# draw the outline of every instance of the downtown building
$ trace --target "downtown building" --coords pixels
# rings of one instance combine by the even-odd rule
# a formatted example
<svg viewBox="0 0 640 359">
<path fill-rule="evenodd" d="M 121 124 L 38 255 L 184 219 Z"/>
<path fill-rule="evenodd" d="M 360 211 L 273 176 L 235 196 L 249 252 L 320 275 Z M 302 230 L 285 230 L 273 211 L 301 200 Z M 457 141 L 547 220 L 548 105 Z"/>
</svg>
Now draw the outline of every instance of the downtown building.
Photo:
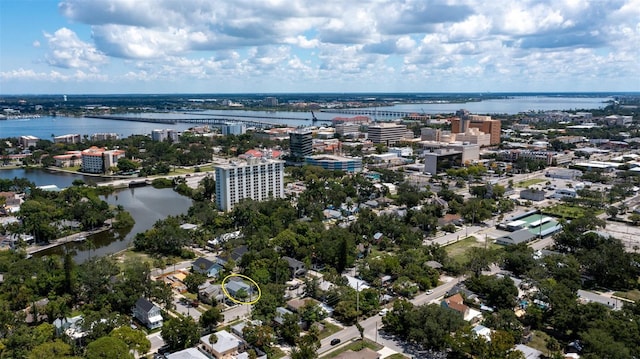
<svg viewBox="0 0 640 359">
<path fill-rule="evenodd" d="M 490 135 L 490 144 L 495 145 L 500 144 L 501 128 L 501 124 L 500 120 L 491 119 L 491 116 L 485 116 L 468 114 L 466 110 L 461 110 L 456 113 L 459 117 L 455 117 L 450 120 L 452 133 L 457 134 L 463 134 L 468 133 L 470 128 L 475 128 L 484 133 Z"/>
<path fill-rule="evenodd" d="M 290 156 L 293 162 L 299 162 L 303 161 L 305 157 L 313 155 L 313 140 L 312 133 L 311 129 L 301 129 L 289 133 L 289 138 Z"/>
<path fill-rule="evenodd" d="M 247 199 L 252 199 L 257 201 L 261 201 L 273 198 L 284 198 L 284 161 L 265 158 L 248 158 L 245 162 L 232 161 L 228 164 L 215 166 L 216 206 L 223 211 L 227 211 L 232 210 L 234 206 L 242 200 Z"/>
<path fill-rule="evenodd" d="M 395 144 L 405 139 L 409 139 L 413 138 L 413 133 L 407 130 L 406 126 L 394 123 L 380 123 L 368 126 L 368 139 L 375 144 L 383 144 L 387 146 Z"/>
</svg>

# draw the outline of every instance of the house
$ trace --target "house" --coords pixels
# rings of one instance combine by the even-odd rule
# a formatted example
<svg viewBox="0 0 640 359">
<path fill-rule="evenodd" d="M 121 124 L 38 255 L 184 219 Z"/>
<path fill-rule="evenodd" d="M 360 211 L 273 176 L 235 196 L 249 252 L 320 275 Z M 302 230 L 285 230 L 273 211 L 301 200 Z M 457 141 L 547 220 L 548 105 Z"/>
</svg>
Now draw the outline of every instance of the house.
<svg viewBox="0 0 640 359">
<path fill-rule="evenodd" d="M 238 263 L 242 258 L 244 254 L 248 252 L 248 248 L 246 245 L 242 245 L 237 247 L 233 249 L 229 255 L 222 257 L 218 257 L 216 260 L 217 263 L 223 266 L 230 261 L 233 261 L 234 263 Z"/>
<path fill-rule="evenodd" d="M 381 358 L 381 354 L 368 348 L 364 348 L 356 352 L 352 350 L 348 350 L 334 357 L 336 359 L 377 359 Z"/>
<path fill-rule="evenodd" d="M 287 261 L 291 274 L 292 278 L 305 276 L 306 272 L 306 267 L 304 263 L 300 261 L 290 257 L 285 256 L 281 258 Z"/>
<path fill-rule="evenodd" d="M 293 312 L 299 313 L 302 308 L 307 305 L 312 305 L 317 306 L 321 303 L 320 302 L 312 298 L 306 297 L 308 298 L 299 299 L 295 298 L 288 301 L 287 301 L 286 305 L 289 310 Z"/>
<path fill-rule="evenodd" d="M 472 328 L 472 332 L 476 334 L 479 337 L 483 337 L 486 341 L 490 342 L 491 341 L 491 337 L 492 331 L 491 329 L 482 325 L 478 325 Z"/>
<path fill-rule="evenodd" d="M 538 359 L 543 357 L 543 352 L 523 344 L 518 344 L 515 346 L 515 350 L 517 350 L 523 353 L 524 354 L 524 358 L 529 359 Z"/>
<path fill-rule="evenodd" d="M 370 287 L 370 286 L 366 281 L 347 275 L 343 275 L 343 277 L 347 278 L 349 286 L 359 292 L 365 289 L 371 288 Z"/>
<path fill-rule="evenodd" d="M 193 348 L 189 348 L 169 354 L 165 354 L 164 358 L 169 359 L 209 359 L 211 358 L 196 348 L 191 347 Z"/>
<path fill-rule="evenodd" d="M 223 268 L 220 264 L 207 259 L 202 257 L 195 260 L 192 264 L 192 269 L 194 272 L 206 275 L 208 277 L 217 277 L 220 272 L 221 272 Z"/>
<path fill-rule="evenodd" d="M 148 328 L 150 329 L 154 329 L 162 327 L 163 321 L 160 308 L 145 298 L 141 298 L 136 301 L 135 306 L 133 309 L 133 316 Z"/>
<path fill-rule="evenodd" d="M 225 283 L 225 288 L 229 295 L 235 298 L 242 289 L 246 294 L 250 294 L 252 293 L 252 289 L 250 285 L 240 280 L 230 280 Z"/>
<path fill-rule="evenodd" d="M 465 306 L 463 298 L 459 293 L 444 299 L 441 304 L 443 307 L 448 308 L 460 313 L 464 317 L 469 314 L 469 308 L 466 304 Z"/>
<path fill-rule="evenodd" d="M 64 334 L 71 339 L 78 341 L 87 336 L 89 332 L 87 332 L 82 329 L 83 319 L 84 319 L 82 315 L 79 315 L 74 317 L 58 318 L 53 321 L 53 325 L 56 331 L 56 335 L 60 336 L 60 335 Z"/>
<path fill-rule="evenodd" d="M 284 323 L 285 317 L 285 316 L 294 314 L 293 312 L 283 307 L 277 307 L 276 310 L 276 314 L 274 318 L 274 320 L 277 324 L 281 325 Z"/>
<path fill-rule="evenodd" d="M 198 299 L 203 302 L 211 305 L 217 303 L 222 303 L 225 297 L 222 291 L 221 285 L 220 285 L 207 282 L 199 286 L 198 291 Z"/>
<path fill-rule="evenodd" d="M 234 357 L 244 350 L 245 346 L 245 342 L 241 339 L 225 330 L 220 331 L 200 337 L 200 348 L 205 352 L 217 359 L 229 359 Z M 212 341 L 212 336 L 215 336 Z"/>
</svg>

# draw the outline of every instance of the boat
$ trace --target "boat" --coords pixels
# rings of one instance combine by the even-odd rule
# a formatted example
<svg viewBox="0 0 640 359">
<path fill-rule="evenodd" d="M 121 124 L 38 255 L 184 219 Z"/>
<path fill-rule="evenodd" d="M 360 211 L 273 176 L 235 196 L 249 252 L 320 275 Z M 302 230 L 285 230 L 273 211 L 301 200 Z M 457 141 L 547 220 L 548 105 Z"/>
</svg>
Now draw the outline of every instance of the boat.
<svg viewBox="0 0 640 359">
<path fill-rule="evenodd" d="M 86 240 L 86 237 L 84 236 L 80 236 L 76 238 L 75 237 L 74 242 L 82 242 Z"/>
</svg>

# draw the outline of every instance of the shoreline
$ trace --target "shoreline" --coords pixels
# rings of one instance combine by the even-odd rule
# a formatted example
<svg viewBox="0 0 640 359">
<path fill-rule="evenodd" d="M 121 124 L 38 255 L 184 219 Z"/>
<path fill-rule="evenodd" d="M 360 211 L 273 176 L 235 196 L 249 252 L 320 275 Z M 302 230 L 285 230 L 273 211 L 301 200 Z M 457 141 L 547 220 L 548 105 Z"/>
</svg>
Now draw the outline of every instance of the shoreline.
<svg viewBox="0 0 640 359">
<path fill-rule="evenodd" d="M 99 228 L 93 230 L 80 232 L 64 237 L 59 238 L 52 242 L 48 244 L 40 246 L 36 245 L 31 245 L 26 247 L 26 251 L 27 255 L 31 255 L 53 248 L 72 242 L 75 242 L 82 237 L 86 238 L 82 242 L 89 240 L 89 236 L 109 230 L 113 227 L 109 223 Z"/>
</svg>

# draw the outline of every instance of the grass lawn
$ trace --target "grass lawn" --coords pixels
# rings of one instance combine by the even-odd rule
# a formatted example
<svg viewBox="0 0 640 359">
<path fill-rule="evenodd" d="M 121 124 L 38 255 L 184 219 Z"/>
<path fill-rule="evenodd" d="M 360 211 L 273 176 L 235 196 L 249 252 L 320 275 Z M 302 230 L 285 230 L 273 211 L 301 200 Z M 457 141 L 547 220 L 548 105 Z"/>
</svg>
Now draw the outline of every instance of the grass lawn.
<svg viewBox="0 0 640 359">
<path fill-rule="evenodd" d="M 323 320 L 322 324 L 324 328 L 319 334 L 319 339 L 323 339 L 335 333 L 340 332 L 341 328 L 333 324 Z"/>
<path fill-rule="evenodd" d="M 383 346 L 372 341 L 367 339 L 363 340 L 357 340 L 346 345 L 320 358 L 332 358 L 348 350 L 352 350 L 356 352 L 366 347 L 372 350 L 377 351 L 383 348 Z"/>
<path fill-rule="evenodd" d="M 519 187 L 526 188 L 532 185 L 548 181 L 545 179 L 532 178 L 534 179 L 530 179 L 518 182 L 517 185 Z"/>
<path fill-rule="evenodd" d="M 123 264 L 130 261 L 135 262 L 148 262 L 153 264 L 153 260 L 148 254 L 141 252 L 136 252 L 130 249 L 118 253 L 117 258 L 119 263 Z"/>
<path fill-rule="evenodd" d="M 566 219 L 573 219 L 581 217 L 585 215 L 586 211 L 583 207 L 573 206 L 566 204 L 556 204 L 556 205 L 544 208 L 541 211 L 543 214 Z M 603 210 L 598 210 L 594 212 L 596 215 L 600 214 L 604 212 Z"/>
<path fill-rule="evenodd" d="M 626 292 L 615 292 L 614 295 L 619 297 L 628 299 L 636 302 L 640 301 L 640 290 L 637 289 Z"/>
<path fill-rule="evenodd" d="M 547 353 L 548 351 L 546 347 L 546 340 L 550 337 L 545 333 L 543 332 L 538 330 L 534 330 L 533 333 L 532 339 L 530 342 L 526 343 L 526 345 L 536 349 L 544 353 Z"/>
<path fill-rule="evenodd" d="M 450 257 L 457 262 L 463 264 L 467 259 L 467 249 L 474 247 L 484 247 L 486 243 L 477 241 L 475 236 L 470 236 L 455 243 L 445 246 L 444 248 L 448 255 Z M 487 248 L 492 249 L 497 249 L 502 247 L 494 243 L 489 243 Z"/>
</svg>

